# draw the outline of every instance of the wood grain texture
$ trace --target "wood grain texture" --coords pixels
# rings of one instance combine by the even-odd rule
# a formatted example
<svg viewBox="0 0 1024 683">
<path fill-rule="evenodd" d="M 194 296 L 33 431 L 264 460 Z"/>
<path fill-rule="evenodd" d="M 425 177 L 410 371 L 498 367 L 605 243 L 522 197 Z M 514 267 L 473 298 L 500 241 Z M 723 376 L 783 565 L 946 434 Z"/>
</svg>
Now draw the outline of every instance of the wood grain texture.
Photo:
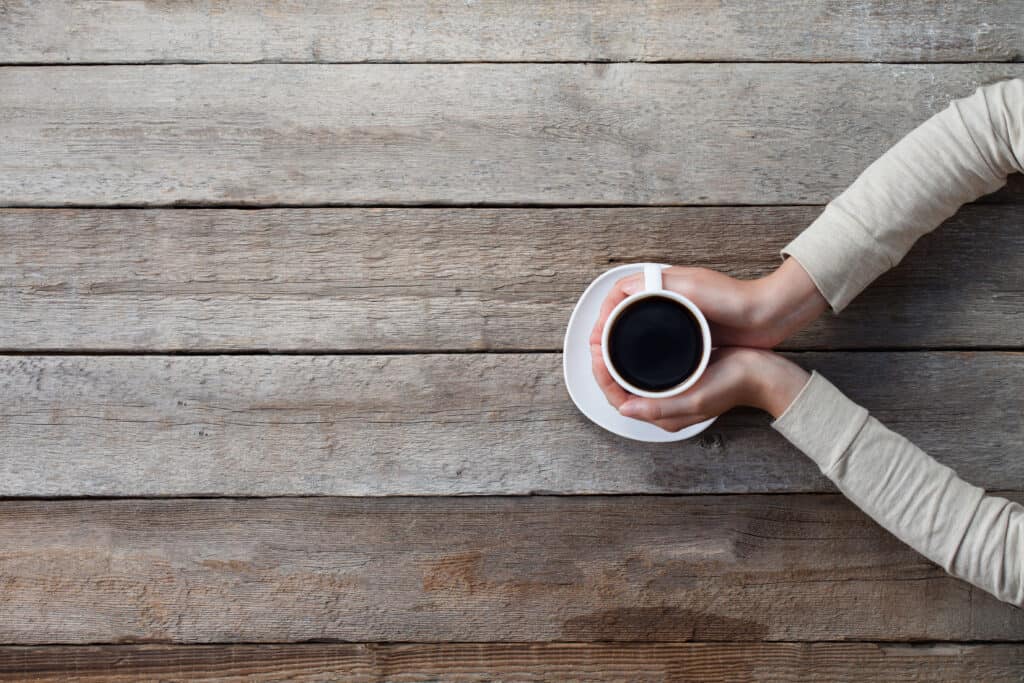
<svg viewBox="0 0 1024 683">
<path fill-rule="evenodd" d="M 817 217 L 820 207 L 678 207 L 611 209 L 369 209 L 211 210 L 0 210 L 0 349 L 23 351 L 209 351 L 232 350 L 333 351 L 560 350 L 569 313 L 588 283 L 607 268 L 626 262 L 655 261 L 710 267 L 744 278 L 762 276 L 780 264 L 779 249 Z M 924 238 L 898 268 L 881 279 L 840 316 L 828 315 L 783 346 L 794 349 L 1024 346 L 1024 239 L 1019 205 L 969 205 L 934 234 Z"/>
<path fill-rule="evenodd" d="M 543 204 L 822 204 L 847 186 L 867 165 L 920 122 L 983 83 L 1024 75 L 1024 65 L 694 64 L 608 64 L 274 65 L 11 67 L 0 71 L 0 206 L 130 205 Z"/>
<path fill-rule="evenodd" d="M 889 535 L 839 495 L 694 497 L 366 498 L 116 500 L 3 502 L 0 506 L 1 641 L 10 644 L 157 642 L 292 642 L 312 639 L 401 642 L 584 641 L 1021 640 L 1024 636 L 1024 612 L 953 579 Z"/>
<path fill-rule="evenodd" d="M 686 0 L 675 2 L 610 0 L 549 3 L 542 0 L 510 3 L 493 0 L 451 3 L 423 0 L 411 2 L 276 2 L 261 0 L 167 2 L 35 1 L 4 0 L 0 5 L 0 63 L 144 62 L 244 62 L 625 61 L 1013 61 L 1024 52 L 1024 2 L 874 0 L 844 3 L 790 0 L 768 4 L 748 0 L 720 3 Z"/>
<path fill-rule="evenodd" d="M 816 467 L 769 427 L 767 415 L 742 410 L 724 417 L 698 439 L 676 444 L 638 444 L 607 433 L 580 415 L 565 392 L 560 354 L 459 354 L 386 356 L 0 357 L 0 496 L 273 495 L 422 495 L 565 493 L 712 493 L 833 491 Z M 1024 379 L 1024 354 L 989 353 L 805 353 L 793 357 L 805 367 L 817 369 L 879 418 L 975 484 L 991 488 L 1024 490 L 1024 427 L 1019 419 L 1024 401 L 1018 389 Z"/>
<path fill-rule="evenodd" d="M 342 679 L 351 683 L 453 681 L 464 683 L 492 681 L 570 681 L 662 683 L 705 683 L 709 681 L 854 682 L 958 682 L 973 680 L 989 683 L 1019 682 L 1024 671 L 1024 646 L 1017 644 L 938 644 L 916 645 L 859 643 L 561 643 L 339 644 L 190 646 L 142 645 L 61 647 L 8 646 L 0 649 L 0 681 L 79 683 L 159 680 L 167 683 L 188 681 L 328 683 Z"/>
</svg>

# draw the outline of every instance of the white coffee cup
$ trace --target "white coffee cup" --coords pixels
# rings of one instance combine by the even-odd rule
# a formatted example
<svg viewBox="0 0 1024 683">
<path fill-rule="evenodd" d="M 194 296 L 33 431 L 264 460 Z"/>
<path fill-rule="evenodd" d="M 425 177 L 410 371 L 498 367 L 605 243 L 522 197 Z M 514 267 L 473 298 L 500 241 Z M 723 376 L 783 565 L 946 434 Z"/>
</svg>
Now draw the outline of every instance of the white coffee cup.
<svg viewBox="0 0 1024 683">
<path fill-rule="evenodd" d="M 644 286 L 643 290 L 627 297 L 614 308 L 608 318 L 604 327 L 602 337 L 602 352 L 604 363 L 614 381 L 631 394 L 647 398 L 665 398 L 678 395 L 690 388 L 698 381 L 708 365 L 712 346 L 709 326 L 704 315 L 694 303 L 682 295 L 663 289 L 662 266 L 658 264 L 648 263 L 643 265 L 643 274 Z M 663 297 L 674 301 L 688 309 L 699 325 L 702 337 L 702 355 L 695 371 L 679 384 L 663 391 L 648 391 L 632 385 L 619 374 L 611 361 L 609 345 L 610 332 L 616 320 L 623 311 L 639 300 L 647 297 Z"/>
</svg>

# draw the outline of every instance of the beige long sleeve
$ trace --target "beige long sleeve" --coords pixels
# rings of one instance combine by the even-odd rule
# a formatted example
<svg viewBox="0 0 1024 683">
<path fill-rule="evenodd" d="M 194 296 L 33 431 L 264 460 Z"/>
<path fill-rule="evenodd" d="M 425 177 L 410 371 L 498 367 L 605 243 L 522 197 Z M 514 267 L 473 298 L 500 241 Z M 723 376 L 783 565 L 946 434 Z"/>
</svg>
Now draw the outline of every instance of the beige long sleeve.
<svg viewBox="0 0 1024 683">
<path fill-rule="evenodd" d="M 931 231 L 956 212 L 961 205 L 1003 187 L 1007 175 L 1024 169 L 1024 79 L 1014 79 L 978 89 L 974 95 L 957 101 L 907 135 L 871 165 L 848 188 L 828 205 L 820 217 L 784 248 L 781 253 L 797 258 L 837 314 L 875 278 L 899 263 L 919 237 Z"/>
<path fill-rule="evenodd" d="M 899 262 L 919 237 L 935 228 L 964 203 L 1001 187 L 1010 173 L 1024 170 L 1024 80 L 1016 79 L 980 88 L 973 96 L 958 100 L 917 128 L 876 161 L 805 230 L 782 251 L 799 261 L 837 314 L 874 279 Z M 881 525 L 952 574 L 966 580 L 1004 600 L 1024 607 L 1024 508 L 963 481 L 899 434 L 892 432 L 848 398 L 816 372 L 787 409 L 772 426 L 814 460 L 843 493 Z"/>
</svg>

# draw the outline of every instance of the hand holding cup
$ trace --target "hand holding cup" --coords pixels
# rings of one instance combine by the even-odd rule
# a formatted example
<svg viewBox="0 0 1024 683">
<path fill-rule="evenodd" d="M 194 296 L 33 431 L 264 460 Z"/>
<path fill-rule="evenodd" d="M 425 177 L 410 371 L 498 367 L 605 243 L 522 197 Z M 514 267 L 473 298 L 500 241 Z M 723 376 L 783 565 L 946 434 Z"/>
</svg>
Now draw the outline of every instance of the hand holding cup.
<svg viewBox="0 0 1024 683">
<path fill-rule="evenodd" d="M 808 373 L 783 357 L 759 347 L 772 347 L 821 314 L 827 305 L 805 272 L 793 259 L 789 259 L 774 273 L 760 280 L 744 281 L 704 268 L 668 268 L 661 272 L 663 288 L 686 299 L 702 313 L 714 344 L 723 347 L 712 351 L 707 342 L 708 362 L 682 390 L 661 396 L 639 393 L 614 370 L 604 343 L 609 331 L 607 324 L 621 314 L 623 302 L 645 290 L 644 274 L 629 276 L 616 283 L 604 301 L 590 339 L 593 374 L 609 403 L 623 415 L 646 421 L 673 432 L 716 416 L 734 407 L 743 405 L 761 408 L 776 417 L 782 413 L 806 382 Z"/>
</svg>

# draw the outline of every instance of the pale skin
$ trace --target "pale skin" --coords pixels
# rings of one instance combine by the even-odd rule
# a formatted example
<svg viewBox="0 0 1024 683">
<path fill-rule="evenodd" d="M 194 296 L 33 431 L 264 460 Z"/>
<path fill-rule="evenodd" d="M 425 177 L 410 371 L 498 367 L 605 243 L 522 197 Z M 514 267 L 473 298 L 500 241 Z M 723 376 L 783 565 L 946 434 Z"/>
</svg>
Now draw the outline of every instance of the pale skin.
<svg viewBox="0 0 1024 683">
<path fill-rule="evenodd" d="M 615 383 L 604 364 L 601 351 L 601 337 L 607 316 L 620 301 L 643 288 L 642 274 L 630 276 L 618 281 L 604 301 L 590 340 L 594 376 L 610 404 L 623 415 L 652 423 L 668 431 L 675 431 L 718 415 L 738 406 L 749 406 L 762 409 L 778 419 L 810 378 L 806 370 L 770 350 L 819 316 L 829 306 L 809 276 L 794 258 L 789 258 L 770 275 L 754 280 L 739 280 L 709 269 L 688 267 L 672 267 L 663 272 L 663 286 L 688 298 L 698 306 L 708 320 L 716 349 L 706 371 L 694 386 L 678 396 L 662 399 L 641 398 L 627 392 Z"/>
</svg>

